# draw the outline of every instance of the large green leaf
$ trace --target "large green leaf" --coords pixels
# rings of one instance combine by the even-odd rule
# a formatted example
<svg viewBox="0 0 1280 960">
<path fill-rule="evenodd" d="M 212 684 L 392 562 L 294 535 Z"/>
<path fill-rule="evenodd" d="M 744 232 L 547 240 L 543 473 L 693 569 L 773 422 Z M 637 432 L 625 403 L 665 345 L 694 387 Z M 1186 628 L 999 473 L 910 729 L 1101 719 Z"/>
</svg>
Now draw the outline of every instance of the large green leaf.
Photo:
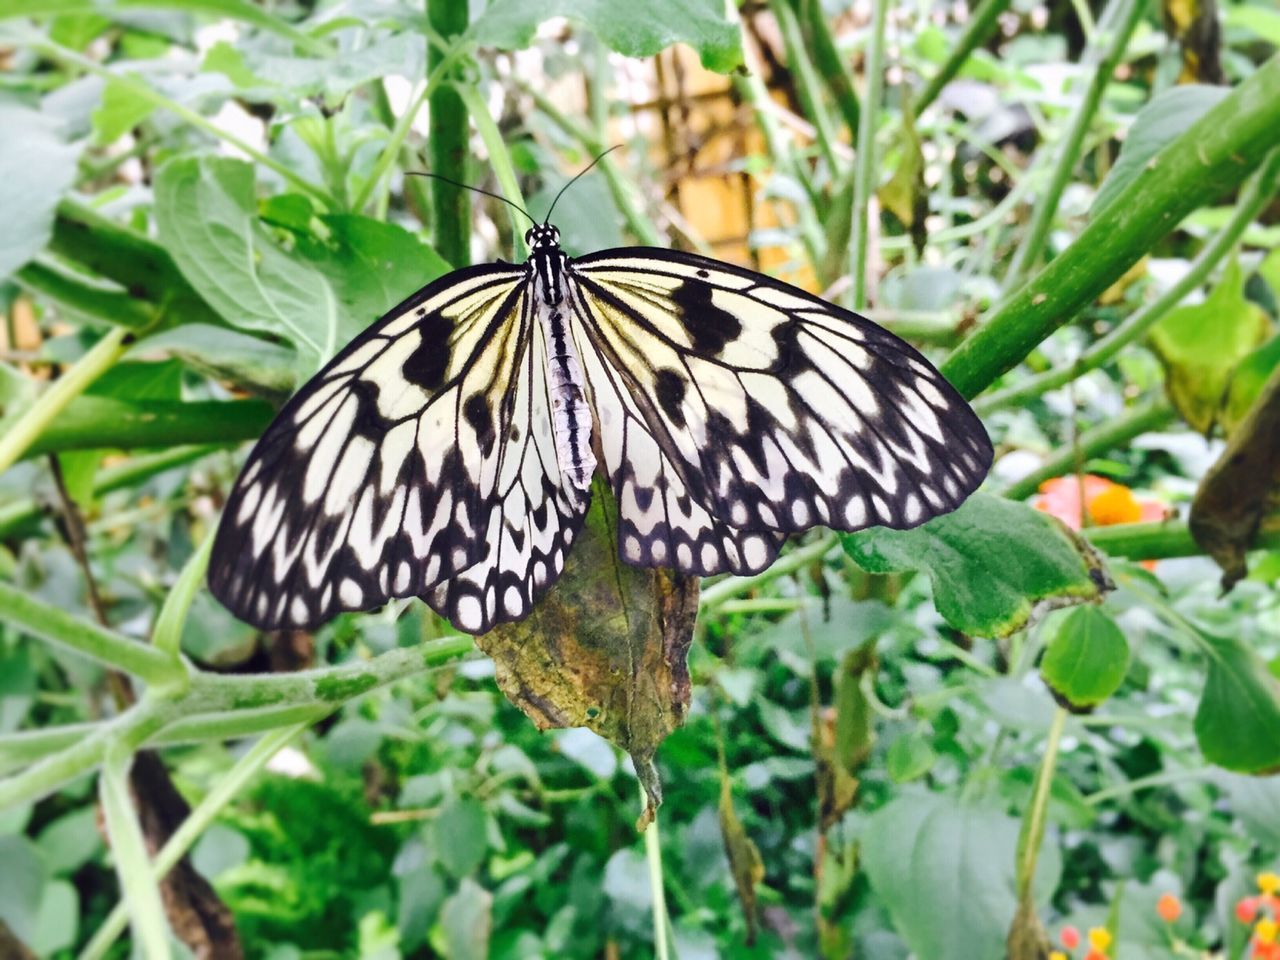
<svg viewBox="0 0 1280 960">
<path fill-rule="evenodd" d="M 1140 111 L 1128 133 L 1117 161 L 1095 197 L 1093 211 L 1100 212 L 1116 198 L 1146 167 L 1148 163 L 1158 152 L 1188 129 L 1192 124 L 1230 92 L 1228 88 L 1193 84 L 1174 86 L 1156 96 Z"/>
<path fill-rule="evenodd" d="M 612 49 L 627 56 L 639 58 L 651 56 L 674 43 L 683 42 L 694 48 L 707 68 L 724 73 L 732 72 L 742 64 L 740 32 L 737 24 L 726 18 L 723 0 L 656 0 L 643 4 L 622 0 L 549 0 L 543 3 L 530 3 L 525 0 L 494 0 L 473 25 L 474 35 L 481 44 L 506 49 L 522 49 L 529 45 L 541 23 L 555 16 L 563 16 L 587 25 Z"/>
<path fill-rule="evenodd" d="M 43 249 L 51 237 L 56 207 L 62 195 L 73 182 L 76 174 L 79 147 L 64 142 L 54 122 L 48 117 L 14 103 L 0 103 L 0 208 L 3 212 L 4 228 L 0 233 L 0 281 L 12 274 Z"/>
<path fill-rule="evenodd" d="M 230 324 L 242 330 L 273 333 L 291 341 L 299 354 L 300 372 L 313 372 L 341 346 L 339 304 L 329 281 L 319 270 L 292 257 L 273 245 L 256 219 L 253 166 L 231 158 L 189 157 L 171 161 L 160 170 L 155 183 L 157 224 L 160 239 L 188 281 Z"/>
<path fill-rule="evenodd" d="M 1228 263 L 1218 284 L 1202 303 L 1179 307 L 1169 312 L 1151 332 L 1151 342 L 1168 370 L 1167 390 L 1174 405 L 1191 426 L 1205 434 L 1211 429 L 1227 396 L 1228 387 L 1236 366 L 1267 338 L 1269 324 L 1262 310 L 1244 296 L 1244 275 L 1235 259 Z"/>
<path fill-rule="evenodd" d="M 1098 557 L 1082 540 L 1053 518 L 1024 505 L 979 492 L 955 511 L 908 531 L 876 527 L 843 536 L 844 549 L 863 569 L 876 574 L 914 569 L 929 574 L 938 611 L 953 627 L 976 636 L 1005 637 L 1025 624 L 1037 602 L 1057 605 L 1098 598 L 1110 583 Z"/>
<path fill-rule="evenodd" d="M 1201 635 L 1210 646 L 1208 676 L 1194 722 L 1195 734 L 1205 758 L 1216 765 L 1235 772 L 1256 774 L 1280 772 L 1280 679 L 1271 674 L 1260 656 L 1237 637 L 1213 635 L 1202 631 Z"/>
<path fill-rule="evenodd" d="M 878 897 L 889 910 L 897 930 L 916 956 L 933 960 L 965 960 L 1004 956 L 1005 939 L 1016 909 L 1015 860 L 1020 824 L 1000 808 L 957 802 L 956 797 L 907 791 L 876 812 L 863 832 L 863 866 Z M 1038 903 L 1045 903 L 1056 886 L 1062 863 L 1055 844 L 1047 844 L 1038 862 L 1035 889 Z"/>
</svg>

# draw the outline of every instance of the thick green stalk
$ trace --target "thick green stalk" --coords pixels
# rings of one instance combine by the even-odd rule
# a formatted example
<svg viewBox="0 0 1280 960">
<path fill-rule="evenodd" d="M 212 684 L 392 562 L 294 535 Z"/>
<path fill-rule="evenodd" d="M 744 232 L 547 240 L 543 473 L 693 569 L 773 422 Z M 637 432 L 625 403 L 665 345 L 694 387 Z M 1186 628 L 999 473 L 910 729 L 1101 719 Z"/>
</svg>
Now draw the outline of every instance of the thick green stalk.
<svg viewBox="0 0 1280 960">
<path fill-rule="evenodd" d="M 159 884 L 186 854 L 221 811 L 261 770 L 277 752 L 306 729 L 305 724 L 273 731 L 264 735 L 223 775 L 219 777 L 211 790 L 191 811 L 180 827 L 170 836 L 156 856 L 152 868 L 153 881 Z M 79 960 L 101 960 L 124 929 L 128 918 L 126 903 L 120 902 L 114 909 L 79 955 Z"/>
<path fill-rule="evenodd" d="M 67 405 L 56 420 L 48 424 L 27 451 L 27 455 L 81 449 L 121 449 L 156 448 L 190 444 L 227 444 L 258 437 L 274 417 L 275 409 L 262 400 L 131 403 L 104 397 L 81 397 Z"/>
<path fill-rule="evenodd" d="M 116 327 L 106 334 L 83 356 L 37 397 L 28 409 L 11 425 L 0 439 L 0 474 L 35 448 L 38 439 L 47 433 L 53 423 L 60 420 L 70 403 L 120 358 L 126 350 L 125 341 L 130 333 L 125 327 Z"/>
<path fill-rule="evenodd" d="M 1071 246 L 1015 293 L 978 332 L 965 341 L 943 364 L 943 372 L 965 397 L 973 397 L 1026 357 L 1028 353 L 1122 275 L 1139 258 L 1179 224 L 1187 214 L 1238 186 L 1280 142 L 1280 54 L 1276 54 L 1148 163 L 1145 169 L 1089 224 Z"/>
<path fill-rule="evenodd" d="M 1204 555 L 1205 551 L 1193 538 L 1185 521 L 1156 521 L 1152 522 L 1093 527 L 1084 531 L 1086 538 L 1096 547 L 1111 556 L 1139 560 L 1153 560 Z M 1261 522 L 1252 549 L 1280 549 L 1280 514 L 1273 514 Z"/>
<path fill-rule="evenodd" d="M 137 331 L 147 330 L 157 322 L 159 315 L 157 308 L 147 301 L 129 294 L 88 283 L 62 270 L 34 261 L 20 270 L 14 279 L 31 294 L 48 299 L 67 311 L 95 320 Z"/>
<path fill-rule="evenodd" d="M 463 98 L 452 84 L 440 83 L 429 94 L 429 129 L 427 142 L 431 172 L 468 184 L 468 156 L 469 122 Z M 431 181 L 433 242 L 437 252 L 454 267 L 469 265 L 472 228 L 470 192 L 439 180 Z M 468 0 L 426 0 L 426 18 L 430 29 L 450 43 L 467 30 L 469 23 Z M 429 78 L 448 57 L 434 45 L 429 45 L 427 67 Z"/>
<path fill-rule="evenodd" d="M 706 587 L 701 592 L 699 600 L 701 611 L 712 611 L 725 600 L 747 592 L 781 576 L 791 573 L 821 559 L 839 545 L 835 533 L 827 533 L 814 542 L 792 550 L 785 554 L 767 569 L 758 574 L 747 576 L 729 576 Z"/>
<path fill-rule="evenodd" d="M 1100 21 L 1114 31 L 1104 52 L 1093 46 L 1081 64 L 1088 72 L 1088 86 L 1071 118 L 1066 134 L 1057 145 L 1050 180 L 1044 192 L 1036 196 L 1031 208 L 1031 219 L 1022 242 L 1016 251 L 1002 285 L 1006 291 L 1016 289 L 1040 260 L 1064 191 L 1081 154 L 1084 140 L 1106 89 L 1122 58 L 1144 9 L 1144 4 L 1138 0 L 1112 0 Z M 1100 46 L 1108 38 L 1100 31 L 1094 38 Z"/>
<path fill-rule="evenodd" d="M 1271 203 L 1280 184 L 1280 150 L 1275 150 L 1266 160 L 1263 167 L 1242 193 L 1229 221 L 1202 249 L 1183 276 L 1157 299 L 1144 306 L 1082 353 L 1073 363 L 1030 378 L 1015 385 L 978 399 L 973 406 L 982 414 L 1016 404 L 1062 386 L 1107 363 L 1126 346 L 1142 336 L 1189 293 L 1203 283 L 1216 265 L 1227 255 L 1256 216 Z"/>
<path fill-rule="evenodd" d="M 1162 398 L 1132 409 L 1113 419 L 1081 434 L 1077 445 L 1063 447 L 1059 452 L 1045 460 L 1039 468 L 1006 488 L 1003 495 L 1014 500 L 1021 500 L 1035 492 L 1043 481 L 1074 472 L 1077 462 L 1120 447 L 1132 439 L 1149 431 L 1159 429 L 1175 420 L 1177 414 L 1166 399 Z"/>
<path fill-rule="evenodd" d="M 915 103 L 915 113 L 918 117 L 937 97 L 941 91 L 957 74 L 974 50 L 988 39 L 995 30 L 1000 16 L 1011 6 L 1012 0 L 983 0 L 971 14 L 967 25 L 959 40 L 952 48 L 947 60 L 929 80 Z"/>
<path fill-rule="evenodd" d="M 821 76 L 825 80 L 852 138 L 856 138 L 860 115 L 860 106 L 853 75 L 846 60 L 837 47 L 828 24 L 821 0 L 791 0 L 798 6 L 803 30 L 815 63 Z"/>
<path fill-rule="evenodd" d="M 133 759 L 131 752 L 112 747 L 103 767 L 99 783 L 104 822 L 137 946 L 147 960 L 167 960 L 171 955 L 169 943 L 170 934 L 160 890 L 148 855 L 142 829 L 135 810 L 129 787 L 129 772 Z"/>
<path fill-rule="evenodd" d="M 74 615 L 4 583 L 0 583 L 0 620 L 18 629 L 79 653 L 110 667 L 136 676 L 150 686 L 182 685 L 188 672 L 176 654 L 167 653 Z"/>
<path fill-rule="evenodd" d="M 170 589 L 156 619 L 151 638 L 152 646 L 176 658 L 180 656 L 180 646 L 183 627 L 196 593 L 203 585 L 216 528 L 210 528 L 200 546 L 186 562 L 177 580 Z"/>
<path fill-rule="evenodd" d="M 885 33 L 889 0 L 873 0 L 873 16 L 865 69 L 866 87 L 858 130 L 851 253 L 852 306 L 855 311 L 867 308 L 869 231 L 869 211 L 875 188 L 876 161 L 875 150 L 875 136 L 882 106 Z"/>
<path fill-rule="evenodd" d="M 1047 819 L 1050 790 L 1056 766 L 1058 752 L 1068 711 L 1059 706 L 1054 715 L 1048 735 L 1043 756 L 1034 782 L 1032 800 L 1025 814 L 1019 838 L 1016 868 L 1016 881 L 1019 901 L 1026 904 L 1030 904 L 1037 861 L 1042 844 L 1045 826 Z"/>
</svg>

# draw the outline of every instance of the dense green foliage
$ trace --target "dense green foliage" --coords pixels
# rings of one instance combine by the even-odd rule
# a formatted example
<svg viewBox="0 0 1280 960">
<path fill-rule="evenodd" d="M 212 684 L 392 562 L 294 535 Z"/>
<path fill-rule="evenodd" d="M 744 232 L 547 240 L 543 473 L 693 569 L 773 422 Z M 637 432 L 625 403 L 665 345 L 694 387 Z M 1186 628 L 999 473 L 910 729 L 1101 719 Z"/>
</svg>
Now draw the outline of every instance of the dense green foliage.
<svg viewBox="0 0 1280 960">
<path fill-rule="evenodd" d="M 737 11 L 714 0 L 567 0 L 421 4 L 376 0 L 275 6 L 232 0 L 10 0 L 0 5 L 0 309 L 0 955 L 68 957 L 199 955 L 374 958 L 816 957 L 1042 960 L 1061 927 L 1106 929 L 1123 960 L 1253 952 L 1235 906 L 1280 859 L 1280 444 L 1271 425 L 1280 415 L 1280 16 L 1268 2 L 1053 4 L 985 0 L 960 24 L 934 6 L 776 0 Z M 366 324 L 423 283 L 473 259 L 520 258 L 523 224 L 498 202 L 404 175 L 425 169 L 496 191 L 536 212 L 605 146 L 622 143 L 566 194 L 555 214 L 571 254 L 628 242 L 707 247 L 664 179 L 689 159 L 645 136 L 637 78 L 686 72 L 719 71 L 730 121 L 682 88 L 661 109 L 688 144 L 724 123 L 745 149 L 730 171 L 774 217 L 750 221 L 750 256 L 782 252 L 782 266 L 923 346 L 982 413 L 999 451 L 988 486 L 956 512 L 912 531 L 811 532 L 762 575 L 706 582 L 690 657 L 691 705 L 656 755 L 665 797 L 659 824 L 637 835 L 640 790 L 630 757 L 587 728 L 541 732 L 497 690 L 495 664 L 418 602 L 338 620 L 315 633 L 264 637 L 232 618 L 202 588 L 210 532 L 244 451 L 285 396 Z M 1156 913 L 1167 893 L 1183 906 L 1176 920 Z"/>
</svg>

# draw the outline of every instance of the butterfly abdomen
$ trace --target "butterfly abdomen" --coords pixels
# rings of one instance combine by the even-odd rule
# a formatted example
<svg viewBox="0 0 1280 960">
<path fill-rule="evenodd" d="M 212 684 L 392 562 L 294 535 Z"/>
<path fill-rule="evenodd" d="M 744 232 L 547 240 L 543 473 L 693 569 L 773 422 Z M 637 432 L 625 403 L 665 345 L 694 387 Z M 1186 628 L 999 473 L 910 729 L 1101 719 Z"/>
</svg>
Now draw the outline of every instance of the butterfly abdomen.
<svg viewBox="0 0 1280 960">
<path fill-rule="evenodd" d="M 592 415 L 586 399 L 585 382 L 579 356 L 568 327 L 563 291 L 563 255 L 557 250 L 554 254 L 534 255 L 536 309 L 546 346 L 549 390 L 557 460 L 561 474 L 575 491 L 585 496 L 589 489 L 596 464 L 591 442 Z"/>
</svg>

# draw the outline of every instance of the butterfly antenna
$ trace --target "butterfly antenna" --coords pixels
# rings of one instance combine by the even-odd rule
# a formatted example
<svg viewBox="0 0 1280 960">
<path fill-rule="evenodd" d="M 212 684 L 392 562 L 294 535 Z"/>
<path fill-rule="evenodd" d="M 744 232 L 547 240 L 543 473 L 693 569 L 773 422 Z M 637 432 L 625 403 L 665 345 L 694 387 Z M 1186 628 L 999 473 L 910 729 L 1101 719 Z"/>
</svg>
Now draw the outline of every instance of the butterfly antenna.
<svg viewBox="0 0 1280 960">
<path fill-rule="evenodd" d="M 456 181 L 442 175 L 434 173 L 413 171 L 406 171 L 406 175 L 410 175 L 439 180 L 459 188 L 472 191 L 502 201 L 521 213 L 536 227 L 537 221 L 526 210 L 502 195 L 485 189 Z"/>
<path fill-rule="evenodd" d="M 619 148 L 622 144 L 615 144 L 602 152 L 585 168 L 570 179 L 561 189 L 556 195 L 544 221 L 544 226 L 549 224 L 551 215 L 556 205 L 563 194 L 580 178 L 588 172 L 606 156 L 613 151 Z"/>
</svg>

